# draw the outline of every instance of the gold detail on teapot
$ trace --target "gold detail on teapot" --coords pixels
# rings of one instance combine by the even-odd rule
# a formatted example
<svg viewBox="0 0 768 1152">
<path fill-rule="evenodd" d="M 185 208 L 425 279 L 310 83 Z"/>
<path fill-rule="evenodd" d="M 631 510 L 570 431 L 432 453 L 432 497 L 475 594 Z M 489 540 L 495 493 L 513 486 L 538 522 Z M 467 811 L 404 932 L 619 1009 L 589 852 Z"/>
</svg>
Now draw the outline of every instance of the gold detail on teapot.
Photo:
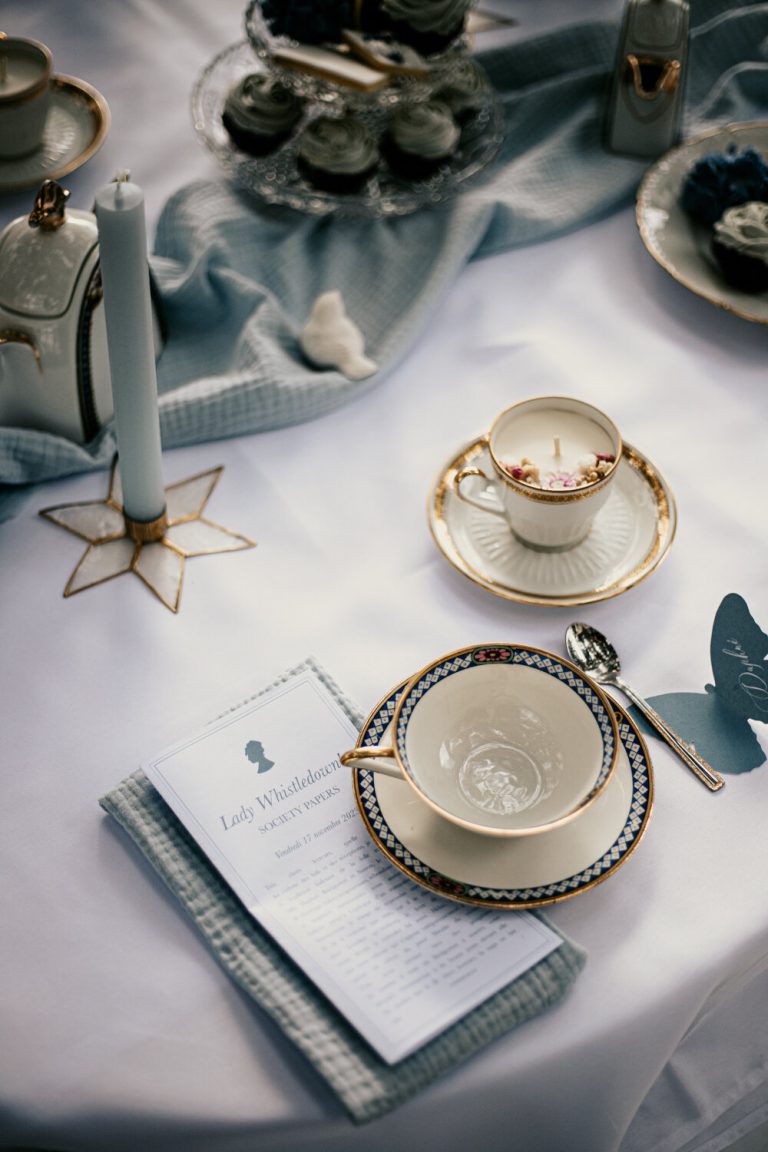
<svg viewBox="0 0 768 1152">
<path fill-rule="evenodd" d="M 57 229 L 65 223 L 66 216 L 65 212 L 66 202 L 70 194 L 69 190 L 63 188 L 56 180 L 46 179 L 41 186 L 35 199 L 33 208 L 28 219 L 29 227 L 39 227 L 45 231 L 52 231 Z"/>
<path fill-rule="evenodd" d="M 639 57 L 634 54 L 627 54 L 626 63 L 631 73 L 634 91 L 640 99 L 650 101 L 656 99 L 661 93 L 673 93 L 679 85 L 681 74 L 681 62 L 675 59 L 664 61 L 649 57 Z"/>
<path fill-rule="evenodd" d="M 0 345 L 15 343 L 20 343 L 28 347 L 32 352 L 35 358 L 39 372 L 43 374 L 43 367 L 41 354 L 33 338 L 27 333 L 21 330 L 13 329 L 9 329 L 0 330 Z"/>
</svg>

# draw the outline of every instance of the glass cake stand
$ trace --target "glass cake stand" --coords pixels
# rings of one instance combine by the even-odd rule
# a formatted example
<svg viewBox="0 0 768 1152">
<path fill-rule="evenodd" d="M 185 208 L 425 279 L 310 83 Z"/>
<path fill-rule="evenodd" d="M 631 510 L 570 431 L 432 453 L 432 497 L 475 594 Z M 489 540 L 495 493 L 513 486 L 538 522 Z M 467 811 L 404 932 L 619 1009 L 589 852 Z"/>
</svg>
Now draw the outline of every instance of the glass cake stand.
<svg viewBox="0 0 768 1152">
<path fill-rule="evenodd" d="M 455 153 L 430 179 L 406 181 L 392 172 L 383 160 L 359 193 L 334 194 L 315 189 L 303 177 L 296 165 L 298 138 L 303 127 L 314 117 L 344 111 L 345 105 L 331 107 L 325 102 L 308 98 L 305 113 L 293 135 L 273 153 L 264 157 L 252 157 L 234 145 L 222 123 L 222 113 L 228 89 L 246 74 L 270 70 L 269 64 L 254 54 L 250 41 L 244 40 L 225 49 L 209 63 L 192 89 L 191 110 L 194 129 L 205 146 L 212 152 L 228 176 L 243 188 L 271 204 L 286 206 L 313 215 L 337 214 L 371 218 L 400 216 L 446 201 L 460 185 L 483 170 L 494 157 L 504 136 L 501 104 L 490 83 L 480 108 L 461 128 L 461 136 Z M 361 117 L 375 137 L 380 137 L 392 107 L 377 101 L 357 102 L 350 110 Z"/>
</svg>

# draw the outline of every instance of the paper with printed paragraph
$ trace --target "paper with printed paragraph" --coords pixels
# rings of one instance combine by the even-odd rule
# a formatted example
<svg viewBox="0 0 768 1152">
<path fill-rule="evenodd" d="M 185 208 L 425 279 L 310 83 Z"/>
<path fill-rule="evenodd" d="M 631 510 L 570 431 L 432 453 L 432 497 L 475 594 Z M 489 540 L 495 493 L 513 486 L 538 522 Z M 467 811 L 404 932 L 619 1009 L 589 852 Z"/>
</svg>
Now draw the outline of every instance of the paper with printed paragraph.
<svg viewBox="0 0 768 1152">
<path fill-rule="evenodd" d="M 253 698 L 143 764 L 145 773 L 252 915 L 263 926 L 387 1063 L 394 1063 L 416 1050 L 556 948 L 561 939 L 526 912 L 502 912 L 453 904 L 420 888 L 385 860 L 373 844 L 357 812 L 350 769 L 340 765 L 339 754 L 357 741 L 357 730 L 314 670 L 305 667 L 294 677 Z"/>
</svg>

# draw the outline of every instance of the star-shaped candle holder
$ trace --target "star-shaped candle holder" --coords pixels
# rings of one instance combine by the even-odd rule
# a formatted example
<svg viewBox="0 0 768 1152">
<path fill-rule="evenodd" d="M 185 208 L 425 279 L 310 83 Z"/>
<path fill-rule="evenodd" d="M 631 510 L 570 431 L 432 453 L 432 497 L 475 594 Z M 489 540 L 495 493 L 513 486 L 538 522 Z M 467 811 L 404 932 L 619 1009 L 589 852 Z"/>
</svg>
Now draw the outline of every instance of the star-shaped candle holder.
<svg viewBox="0 0 768 1152">
<path fill-rule="evenodd" d="M 108 494 L 105 500 L 59 505 L 40 510 L 41 515 L 87 542 L 88 546 L 66 585 L 63 595 L 67 597 L 127 573 L 133 573 L 149 587 L 163 604 L 175 613 L 179 610 L 186 560 L 193 557 L 237 551 L 255 547 L 255 542 L 208 519 L 202 514 L 223 470 L 221 466 L 165 487 L 166 511 L 156 539 L 137 539 L 136 526 L 124 516 L 119 468 L 116 460 L 112 468 Z"/>
</svg>

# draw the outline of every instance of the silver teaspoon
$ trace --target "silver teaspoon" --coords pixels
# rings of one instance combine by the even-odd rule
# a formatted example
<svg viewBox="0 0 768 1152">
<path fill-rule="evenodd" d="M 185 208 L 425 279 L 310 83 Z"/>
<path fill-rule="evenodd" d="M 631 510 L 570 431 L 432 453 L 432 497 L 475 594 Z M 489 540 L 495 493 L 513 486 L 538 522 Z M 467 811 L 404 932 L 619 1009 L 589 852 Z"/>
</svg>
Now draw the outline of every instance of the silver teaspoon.
<svg viewBox="0 0 768 1152">
<path fill-rule="evenodd" d="M 618 687 L 678 755 L 694 774 L 713 792 L 724 787 L 725 780 L 705 761 L 698 755 L 693 747 L 683 741 L 653 708 L 630 688 L 620 676 L 621 668 L 619 657 L 615 649 L 605 636 L 596 629 L 584 623 L 573 623 L 566 630 L 566 646 L 570 659 L 586 673 L 602 684 Z"/>
</svg>

